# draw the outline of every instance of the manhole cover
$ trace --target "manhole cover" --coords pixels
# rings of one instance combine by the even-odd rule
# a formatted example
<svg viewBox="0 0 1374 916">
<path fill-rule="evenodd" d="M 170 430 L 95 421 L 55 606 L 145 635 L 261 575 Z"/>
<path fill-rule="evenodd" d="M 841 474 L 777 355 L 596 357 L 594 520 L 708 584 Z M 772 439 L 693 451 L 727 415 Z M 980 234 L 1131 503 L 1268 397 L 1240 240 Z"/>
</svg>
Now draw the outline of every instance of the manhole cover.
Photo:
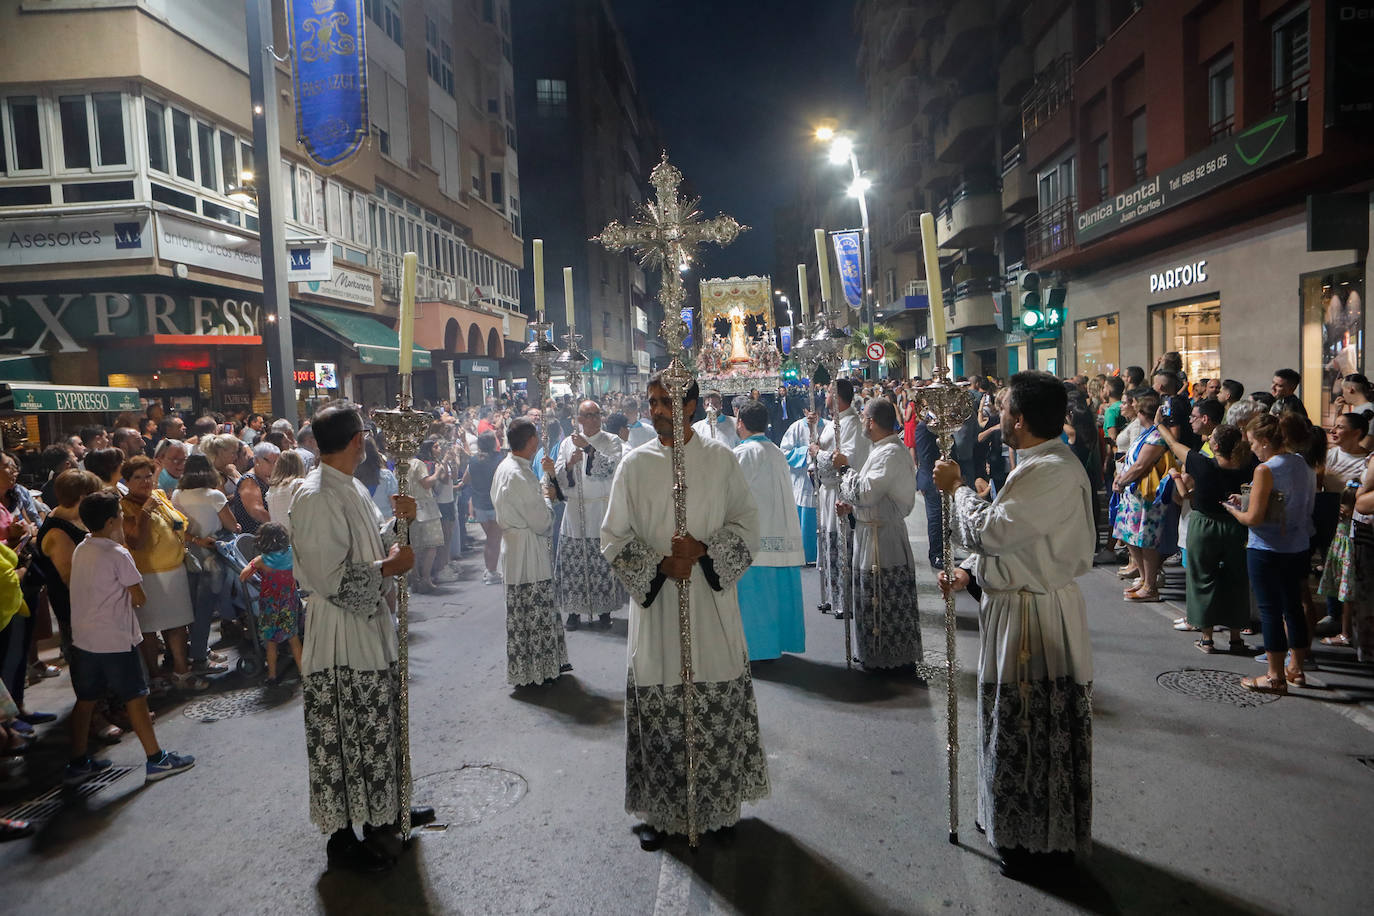
<svg viewBox="0 0 1374 916">
<path fill-rule="evenodd" d="M 27 820 L 38 826 L 50 820 L 59 813 L 63 806 L 74 797 L 87 799 L 95 795 L 140 767 L 115 766 L 102 771 L 76 786 L 58 786 L 35 798 L 18 804 L 0 813 L 0 818 Z"/>
<path fill-rule="evenodd" d="M 518 804 L 528 790 L 526 780 L 517 773 L 491 765 L 472 765 L 456 770 L 443 771 L 426 775 L 415 780 L 413 795 L 415 804 L 434 806 L 440 820 L 454 826 L 471 826 Z"/>
<path fill-rule="evenodd" d="M 1166 672 L 1157 677 L 1157 683 L 1166 689 L 1198 699 L 1241 707 L 1255 707 L 1278 700 L 1278 695 L 1251 691 L 1242 687 L 1240 683 L 1241 677 L 1234 672 L 1209 669 L 1185 669 Z"/>
<path fill-rule="evenodd" d="M 185 717 L 205 723 L 210 723 L 243 716 L 273 708 L 277 703 L 269 701 L 267 689 L 260 687 L 251 687 L 226 692 L 198 700 L 188 704 L 182 710 Z"/>
</svg>

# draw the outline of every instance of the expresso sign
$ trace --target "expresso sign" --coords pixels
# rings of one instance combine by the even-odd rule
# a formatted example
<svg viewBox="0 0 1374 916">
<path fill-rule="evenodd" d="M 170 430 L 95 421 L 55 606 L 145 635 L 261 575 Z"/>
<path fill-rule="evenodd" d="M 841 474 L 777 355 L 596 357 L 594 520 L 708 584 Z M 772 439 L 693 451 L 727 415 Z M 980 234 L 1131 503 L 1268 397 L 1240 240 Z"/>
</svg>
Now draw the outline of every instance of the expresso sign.
<svg viewBox="0 0 1374 916">
<path fill-rule="evenodd" d="M 1201 196 L 1294 154 L 1299 148 L 1300 109 L 1297 104 L 1288 104 L 1270 117 L 1107 200 L 1076 215 L 1077 243 L 1090 242 L 1121 230 Z"/>
<path fill-rule="evenodd" d="M 90 292 L 38 291 L 0 294 L 0 342 L 28 354 L 84 352 L 102 340 L 160 335 L 238 338 L 238 344 L 260 335 L 262 325 L 261 304 L 243 294 L 223 295 L 224 291 L 203 295 L 181 293 L 94 291 Z"/>
</svg>

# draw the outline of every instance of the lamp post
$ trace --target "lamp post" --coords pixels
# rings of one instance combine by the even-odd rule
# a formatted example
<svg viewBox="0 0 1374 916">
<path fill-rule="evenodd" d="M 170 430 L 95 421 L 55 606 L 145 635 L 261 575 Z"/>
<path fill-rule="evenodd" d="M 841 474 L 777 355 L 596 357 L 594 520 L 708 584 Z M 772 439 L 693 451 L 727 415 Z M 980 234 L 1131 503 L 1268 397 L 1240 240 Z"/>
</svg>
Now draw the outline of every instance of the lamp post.
<svg viewBox="0 0 1374 916">
<path fill-rule="evenodd" d="M 816 131 L 816 139 L 830 142 L 829 159 L 832 164 L 841 165 L 848 163 L 851 169 L 852 180 L 847 193 L 858 200 L 860 213 L 863 244 L 863 306 L 868 329 L 868 340 L 872 341 L 874 333 L 874 313 L 872 299 L 872 265 L 870 224 L 866 196 L 873 183 L 864 174 L 859 165 L 853 141 L 849 136 L 837 133 L 833 128 L 823 127 Z"/>
</svg>

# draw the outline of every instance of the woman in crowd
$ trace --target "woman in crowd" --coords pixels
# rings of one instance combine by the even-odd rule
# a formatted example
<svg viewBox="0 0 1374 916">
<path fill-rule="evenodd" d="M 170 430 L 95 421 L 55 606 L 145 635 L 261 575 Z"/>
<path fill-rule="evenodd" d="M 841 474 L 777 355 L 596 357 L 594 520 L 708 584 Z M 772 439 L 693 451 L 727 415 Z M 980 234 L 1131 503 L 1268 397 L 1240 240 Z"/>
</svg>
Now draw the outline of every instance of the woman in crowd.
<svg viewBox="0 0 1374 916">
<path fill-rule="evenodd" d="M 209 688 L 209 682 L 191 672 L 187 651 L 188 628 L 194 618 L 189 582 L 185 564 L 188 530 L 186 518 L 155 485 L 156 468 L 153 461 L 143 456 L 136 456 L 124 462 L 122 474 L 129 493 L 121 500 L 125 543 L 141 576 L 147 603 L 135 610 L 144 638 L 139 647 L 150 676 L 159 671 L 156 634 L 160 632 L 171 656 L 173 673 L 169 683 L 181 690 L 200 691 Z M 202 539 L 203 546 L 211 546 L 210 539 Z"/>
<path fill-rule="evenodd" d="M 222 482 L 221 487 L 227 498 L 233 498 L 242 474 L 237 465 L 241 441 L 231 434 L 204 436 L 199 442 L 198 451 L 209 459 L 215 471 L 220 475 Z"/>
<path fill-rule="evenodd" d="M 157 480 L 158 488 L 167 493 L 174 493 L 184 469 L 186 461 L 190 454 L 190 448 L 184 441 L 164 438 L 158 442 L 153 455 L 160 468 Z"/>
<path fill-rule="evenodd" d="M 304 483 L 306 472 L 303 460 L 299 454 L 292 449 L 280 454 L 270 476 L 266 499 L 269 521 L 283 525 L 289 534 L 290 529 L 289 510 L 297 492 Z"/>
<path fill-rule="evenodd" d="M 1187 628 L 1201 632 L 1195 646 L 1207 655 L 1216 652 L 1212 631 L 1223 626 L 1230 632 L 1230 651 L 1243 653 L 1247 648 L 1240 631 L 1249 621 L 1250 608 L 1246 553 L 1248 531 L 1224 509 L 1225 502 L 1251 480 L 1253 460 L 1241 429 L 1223 424 L 1215 429 L 1207 442 L 1215 458 L 1181 444 L 1169 428 L 1159 426 L 1160 435 L 1184 469 L 1176 482 L 1176 500 L 1191 499 L 1193 509 L 1188 522 L 1185 556 Z"/>
<path fill-rule="evenodd" d="M 499 562 L 501 542 L 501 530 L 497 521 L 491 494 L 492 481 L 497 467 L 503 459 L 497 449 L 497 438 L 493 432 L 484 432 L 478 436 L 478 453 L 470 462 L 462 484 L 468 487 L 472 502 L 474 515 L 485 535 L 484 554 L 485 571 L 483 577 L 483 584 L 502 584 L 503 580 L 497 566 Z"/>
<path fill-rule="evenodd" d="M 66 470 L 77 467 L 77 463 L 69 447 L 64 445 L 52 445 L 42 450 L 39 456 L 39 464 L 46 478 L 40 490 L 40 494 L 43 504 L 50 508 L 57 505 L 57 498 L 55 494 L 55 482 L 57 477 Z"/>
<path fill-rule="evenodd" d="M 443 540 L 435 555 L 431 572 L 431 580 L 437 584 L 445 584 L 457 580 L 457 574 L 447 568 L 451 560 L 451 548 L 455 516 L 456 489 L 455 485 L 454 466 L 450 453 L 451 442 L 446 436 L 447 430 L 443 429 L 431 448 L 431 454 L 437 478 L 433 492 L 440 515 Z"/>
<path fill-rule="evenodd" d="M 1135 571 L 1140 577 L 1123 594 L 1127 600 L 1141 602 L 1159 601 L 1158 580 L 1161 564 L 1158 547 L 1167 504 L 1158 496 L 1170 465 L 1170 456 L 1155 423 L 1160 398 L 1151 390 L 1135 398 L 1136 408 L 1143 430 L 1128 454 L 1126 465 L 1117 475 L 1112 489 L 1120 498 L 1113 534 L 1126 545 L 1132 563 L 1122 571 L 1123 576 Z"/>
<path fill-rule="evenodd" d="M 4 453 L 0 455 L 0 542 L 0 619 L 0 683 L 4 684 L 17 707 L 23 711 L 30 642 L 32 638 L 34 618 L 24 594 L 23 580 L 26 576 L 28 544 L 38 529 L 33 520 L 26 516 L 16 491 L 23 488 L 18 485 L 19 464 L 12 455 Z M 19 719 L 29 725 L 54 720 L 53 714 L 22 714 Z"/>
<path fill-rule="evenodd" d="M 270 489 L 269 481 L 281 454 L 280 449 L 271 443 L 263 442 L 251 448 L 252 469 L 240 478 L 233 494 L 229 500 L 229 508 L 245 533 L 255 533 L 260 525 L 270 520 L 270 514 L 266 502 Z M 239 448 L 247 450 L 247 446 L 240 442 Z"/>
<path fill-rule="evenodd" d="M 410 543 L 415 553 L 414 590 L 422 594 L 434 592 L 433 568 L 439 547 L 444 543 L 442 521 L 434 492 L 439 480 L 440 471 L 433 461 L 434 439 L 426 439 L 419 447 L 416 457 L 411 459 L 406 470 L 410 494 L 416 499 L 416 517 L 410 526 Z"/>
<path fill-rule="evenodd" d="M 1256 467 L 1245 507 L 1238 496 L 1225 503 L 1226 511 L 1249 529 L 1247 556 L 1249 579 L 1259 607 L 1268 669 L 1267 675 L 1242 679 L 1242 686 L 1254 691 L 1284 694 L 1289 683 L 1305 687 L 1303 664 L 1308 654 L 1309 632 L 1302 606 L 1302 589 L 1308 577 L 1313 505 L 1317 486 L 1316 473 L 1298 452 L 1307 445 L 1311 429 L 1305 418 L 1289 412 L 1278 418 L 1267 414 L 1253 418 L 1245 429 L 1250 448 L 1261 463 Z M 1285 669 L 1285 654 L 1291 649 L 1291 664 Z"/>
<path fill-rule="evenodd" d="M 395 474 L 390 470 L 373 434 L 364 433 L 365 457 L 356 470 L 354 475 L 366 488 L 374 503 L 383 514 L 383 518 L 389 518 L 394 511 L 391 500 L 398 492 L 398 484 Z"/>
<path fill-rule="evenodd" d="M 219 555 L 213 548 L 214 541 L 237 533 L 240 529 L 221 488 L 222 480 L 205 455 L 192 455 L 188 459 L 178 487 L 171 497 L 172 505 L 188 519 L 188 575 L 193 601 L 194 620 L 190 630 L 189 651 L 192 671 L 198 674 L 218 674 L 227 671 L 226 658 L 209 650 L 209 637 L 216 610 L 226 619 L 232 616 L 232 611 L 219 605 L 227 598 Z"/>
</svg>

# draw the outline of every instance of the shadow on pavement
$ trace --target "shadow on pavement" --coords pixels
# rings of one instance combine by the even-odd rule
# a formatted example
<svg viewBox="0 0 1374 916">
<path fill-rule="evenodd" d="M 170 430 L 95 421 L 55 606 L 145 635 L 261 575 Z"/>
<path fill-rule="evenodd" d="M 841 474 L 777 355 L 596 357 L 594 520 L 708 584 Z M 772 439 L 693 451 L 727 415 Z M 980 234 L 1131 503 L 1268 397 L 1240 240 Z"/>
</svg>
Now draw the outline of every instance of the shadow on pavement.
<svg viewBox="0 0 1374 916">
<path fill-rule="evenodd" d="M 723 845 L 715 835 L 704 836 L 697 850 L 690 850 L 684 838 L 675 838 L 665 849 L 665 854 L 674 857 L 716 896 L 729 905 L 728 911 L 749 916 L 768 914 L 845 914 L 849 916 L 875 916 L 903 912 L 900 908 L 875 896 L 863 878 L 843 873 L 826 857 L 755 817 L 739 821 L 732 845 Z"/>
<path fill-rule="evenodd" d="M 1206 913 L 1210 916 L 1240 916 L 1244 914 L 1263 914 L 1275 912 L 1203 884 L 1115 848 L 1096 843 L 1090 860 L 1058 881 L 1041 883 L 1032 881 L 1030 885 L 1091 913 L 1106 914 Z"/>
<path fill-rule="evenodd" d="M 624 722 L 624 699 L 615 698 L 590 690 L 575 676 L 563 675 L 550 685 L 513 688 L 511 695 L 514 699 L 555 712 L 581 725 L 598 726 Z"/>
<path fill-rule="evenodd" d="M 793 687 L 834 700 L 847 703 L 877 703 L 904 697 L 921 698 L 919 705 L 924 705 L 925 687 L 911 676 L 904 677 L 893 672 L 865 672 L 857 667 L 848 671 L 843 665 L 819 662 L 799 656 L 785 655 L 779 659 L 766 663 L 754 663 L 751 667 L 753 678 L 757 681 Z"/>
<path fill-rule="evenodd" d="M 455 911 L 436 903 L 426 875 L 422 842 L 412 842 L 410 848 L 401 853 L 394 868 L 379 875 L 364 875 L 338 871 L 324 871 L 316 882 L 316 892 L 324 912 L 333 916 L 404 914 L 412 916 Z M 324 847 L 321 841 L 319 852 L 322 862 L 324 857 Z"/>
</svg>

